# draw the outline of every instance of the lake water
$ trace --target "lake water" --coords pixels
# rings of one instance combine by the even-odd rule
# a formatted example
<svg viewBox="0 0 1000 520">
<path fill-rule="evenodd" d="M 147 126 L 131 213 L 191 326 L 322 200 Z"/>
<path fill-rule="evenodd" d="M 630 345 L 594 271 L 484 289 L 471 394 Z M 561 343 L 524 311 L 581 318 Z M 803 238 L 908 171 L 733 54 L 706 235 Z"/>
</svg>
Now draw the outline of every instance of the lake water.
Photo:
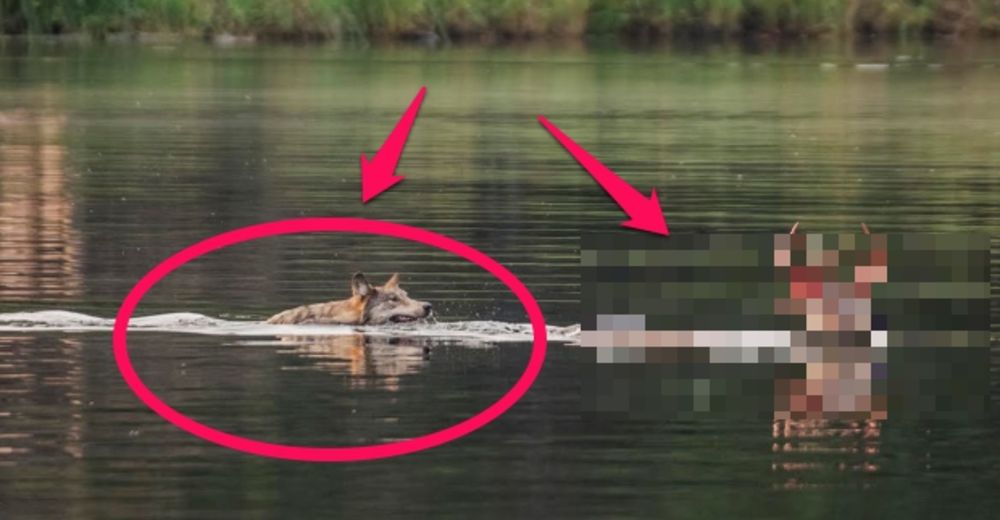
<svg viewBox="0 0 1000 520">
<path fill-rule="evenodd" d="M 1000 414 L 965 423 L 884 423 L 877 429 L 844 425 L 796 435 L 773 431 L 769 421 L 660 421 L 588 414 L 580 397 L 587 378 L 571 329 L 579 320 L 579 235 L 586 230 L 612 230 L 623 218 L 619 210 L 534 120 L 542 113 L 639 189 L 657 188 L 672 232 L 774 232 L 799 221 L 801 231 L 854 231 L 862 220 L 877 231 L 1000 231 L 1000 46 L 794 49 L 584 49 L 543 47 L 372 50 L 329 47 L 82 46 L 3 41 L 0 57 L 0 314 L 0 427 L 0 517 L 61 518 L 348 516 L 707 516 L 986 515 L 998 508 Z M 255 458 L 208 444 L 173 427 L 142 405 L 125 385 L 113 360 L 107 320 L 139 277 L 169 255 L 214 233 L 269 220 L 304 216 L 362 216 L 422 226 L 466 242 L 508 266 L 535 294 L 555 335 L 541 376 L 522 401 L 495 422 L 452 444 L 402 458 L 355 464 L 308 464 Z M 279 237 L 236 246 L 187 264 L 154 288 L 137 310 L 153 322 L 129 335 L 133 362 L 152 390 L 177 409 L 217 428 L 273 442 L 345 446 L 399 440 L 436 430 L 481 411 L 509 388 L 525 368 L 531 346 L 523 308 L 499 281 L 447 253 L 387 238 L 320 234 Z M 438 324 L 378 334 L 259 330 L 254 323 L 290 305 L 345 297 L 351 272 L 362 270 L 375 282 L 399 271 L 411 296 L 435 303 Z M 408 179 L 367 206 L 359 202 L 358 155 L 375 151 L 421 84 L 430 90 L 399 169 Z M 994 238 L 993 292 L 1000 267 Z"/>
</svg>

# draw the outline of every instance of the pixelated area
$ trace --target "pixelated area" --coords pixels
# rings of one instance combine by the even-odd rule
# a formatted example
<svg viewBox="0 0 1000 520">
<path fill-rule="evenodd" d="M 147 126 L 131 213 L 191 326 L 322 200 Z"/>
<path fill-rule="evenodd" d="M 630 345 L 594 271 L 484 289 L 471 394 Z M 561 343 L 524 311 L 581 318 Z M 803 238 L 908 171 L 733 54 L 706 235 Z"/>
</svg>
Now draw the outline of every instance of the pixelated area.
<svg viewBox="0 0 1000 520">
<path fill-rule="evenodd" d="M 597 411 L 681 416 L 711 412 L 731 412 L 783 419 L 883 419 L 889 417 L 929 418 L 982 416 L 989 403 L 989 237 L 984 234 L 822 234 L 676 235 L 665 238 L 627 234 L 585 236 L 582 243 L 582 346 L 594 362 L 584 392 L 590 409 Z"/>
</svg>

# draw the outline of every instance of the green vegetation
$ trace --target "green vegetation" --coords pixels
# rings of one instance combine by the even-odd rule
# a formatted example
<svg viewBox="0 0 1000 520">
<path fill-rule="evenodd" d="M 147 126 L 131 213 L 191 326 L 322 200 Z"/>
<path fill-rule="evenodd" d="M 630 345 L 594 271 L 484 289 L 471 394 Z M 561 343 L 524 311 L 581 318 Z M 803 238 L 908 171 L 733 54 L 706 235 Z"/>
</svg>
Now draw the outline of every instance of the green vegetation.
<svg viewBox="0 0 1000 520">
<path fill-rule="evenodd" d="M 233 34 L 269 39 L 388 39 L 425 38 L 494 40 L 542 37 L 580 37 L 586 34 L 652 38 L 671 36 L 739 37 L 744 36 L 806 37 L 824 34 L 919 34 L 960 36 L 1000 34 L 1000 1 L 992 0 L 411 0 L 0 0 L 0 31 L 10 34 L 87 33 L 98 38 L 117 33 L 166 32 L 194 35 Z"/>
</svg>

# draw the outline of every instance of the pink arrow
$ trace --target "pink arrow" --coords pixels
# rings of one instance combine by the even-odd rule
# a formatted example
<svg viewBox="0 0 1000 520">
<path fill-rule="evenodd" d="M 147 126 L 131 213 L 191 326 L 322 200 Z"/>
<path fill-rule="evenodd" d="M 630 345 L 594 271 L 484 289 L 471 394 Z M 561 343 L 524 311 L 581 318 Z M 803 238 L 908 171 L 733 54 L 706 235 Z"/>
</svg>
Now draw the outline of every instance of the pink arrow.
<svg viewBox="0 0 1000 520">
<path fill-rule="evenodd" d="M 631 219 L 620 224 L 625 227 L 656 234 L 667 236 L 669 232 L 655 189 L 653 189 L 650 197 L 646 197 L 599 161 L 560 130 L 543 116 L 539 115 L 538 120 L 597 182 Z"/>
<path fill-rule="evenodd" d="M 362 192 L 362 202 L 366 203 L 403 180 L 404 176 L 396 175 L 395 171 L 397 167 L 410 132 L 415 121 L 426 92 L 426 87 L 421 87 L 417 94 L 392 131 L 373 158 L 369 161 L 363 152 L 360 157 Z"/>
</svg>

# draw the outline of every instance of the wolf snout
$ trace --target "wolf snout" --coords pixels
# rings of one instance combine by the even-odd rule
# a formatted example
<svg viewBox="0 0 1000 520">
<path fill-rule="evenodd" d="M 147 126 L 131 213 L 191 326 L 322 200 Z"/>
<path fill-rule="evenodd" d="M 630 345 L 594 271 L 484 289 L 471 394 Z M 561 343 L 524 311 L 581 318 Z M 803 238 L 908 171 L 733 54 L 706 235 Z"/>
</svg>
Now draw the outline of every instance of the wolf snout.
<svg viewBox="0 0 1000 520">
<path fill-rule="evenodd" d="M 432 304 L 430 303 L 425 302 L 424 304 L 423 302 L 423 307 L 424 315 L 426 316 L 430 316 L 432 312 L 433 308 Z"/>
</svg>

